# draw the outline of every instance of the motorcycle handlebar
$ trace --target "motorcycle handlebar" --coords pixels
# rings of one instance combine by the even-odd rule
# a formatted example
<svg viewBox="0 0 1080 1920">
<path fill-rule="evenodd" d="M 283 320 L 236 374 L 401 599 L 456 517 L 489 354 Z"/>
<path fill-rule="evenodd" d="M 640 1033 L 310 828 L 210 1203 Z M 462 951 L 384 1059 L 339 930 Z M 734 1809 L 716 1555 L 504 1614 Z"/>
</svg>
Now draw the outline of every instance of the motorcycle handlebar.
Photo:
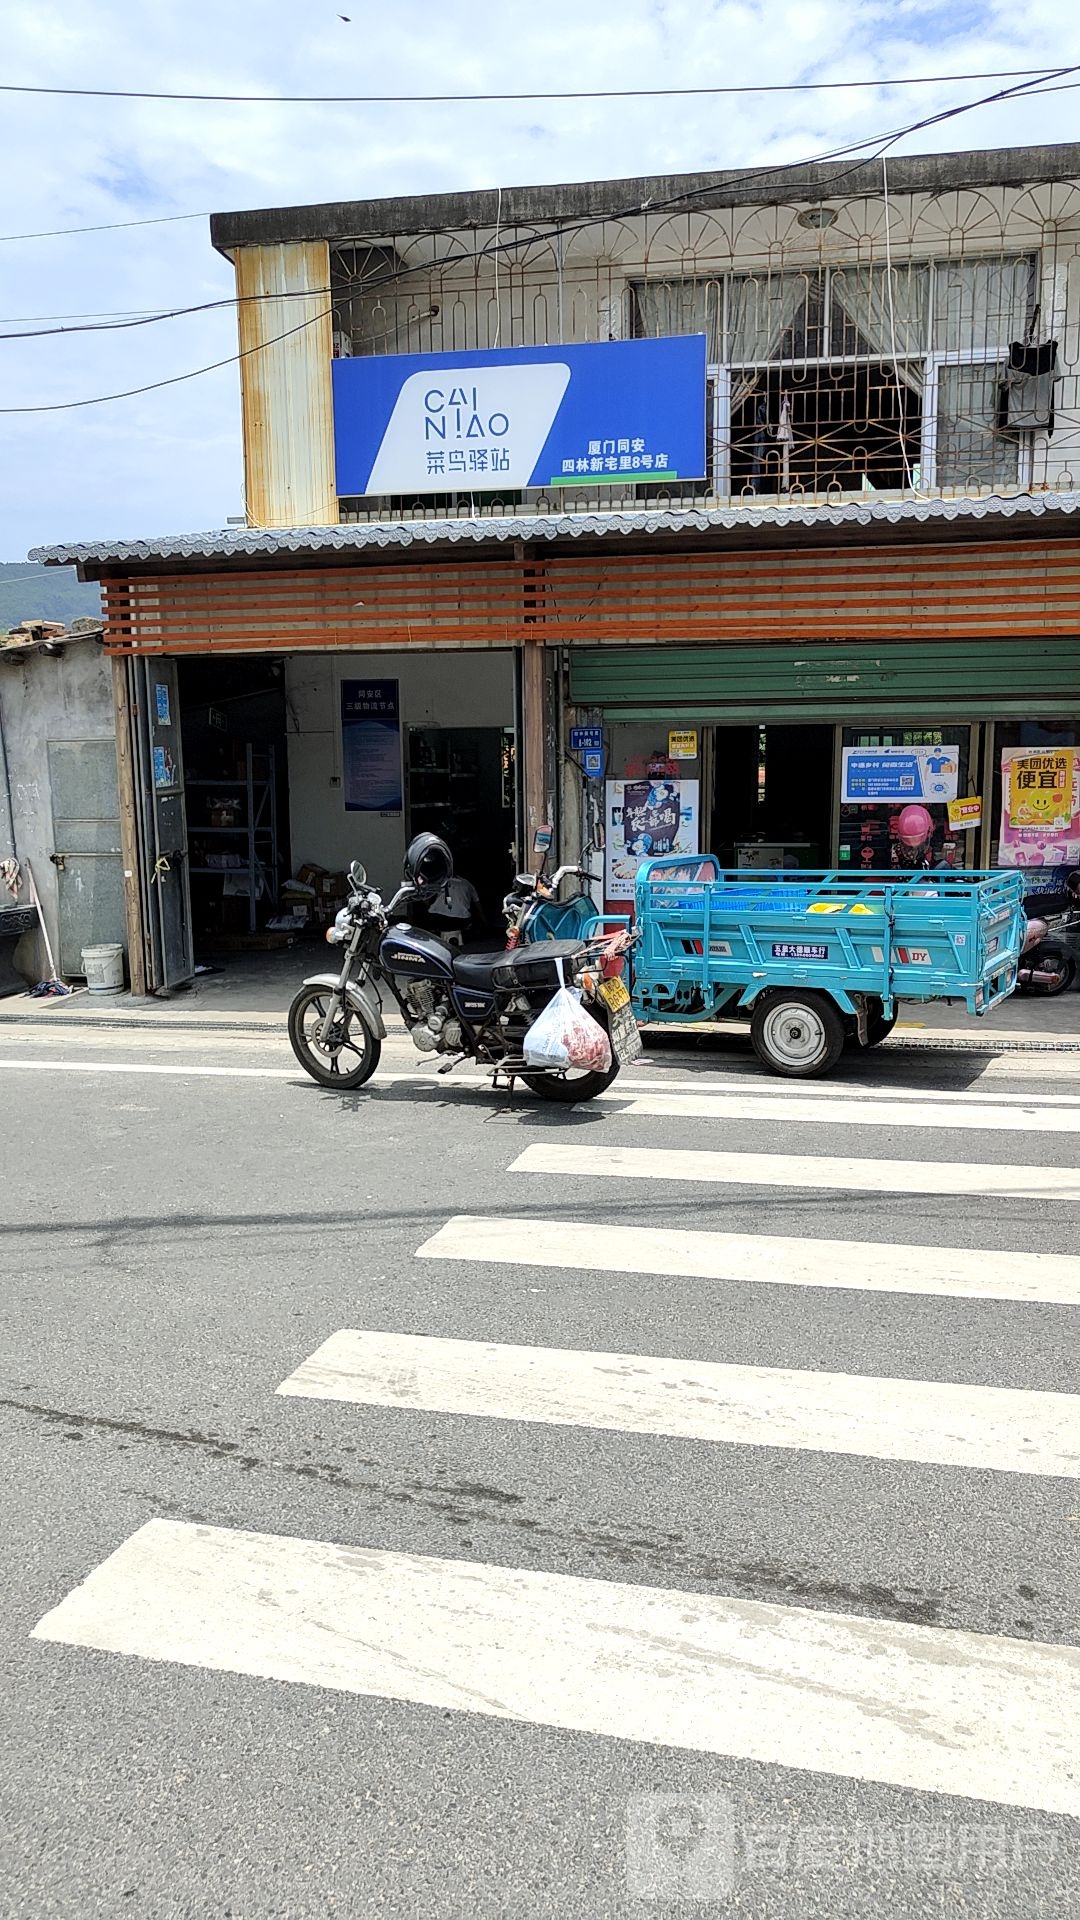
<svg viewBox="0 0 1080 1920">
<path fill-rule="evenodd" d="M 590 882 L 594 877 L 586 869 L 577 865 L 566 865 L 559 868 L 549 879 L 542 875 L 522 874 L 515 876 L 515 887 L 524 892 L 536 893 L 542 885 L 546 893 L 555 894 L 564 878 L 573 875 Z"/>
</svg>

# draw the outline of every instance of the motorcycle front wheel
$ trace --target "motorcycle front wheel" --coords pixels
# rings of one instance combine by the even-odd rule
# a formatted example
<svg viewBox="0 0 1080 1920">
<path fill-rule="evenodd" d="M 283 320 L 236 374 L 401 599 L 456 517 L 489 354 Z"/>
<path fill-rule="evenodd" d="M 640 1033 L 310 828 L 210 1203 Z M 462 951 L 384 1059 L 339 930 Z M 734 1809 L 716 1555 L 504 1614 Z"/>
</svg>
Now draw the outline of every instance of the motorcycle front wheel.
<svg viewBox="0 0 1080 1920">
<path fill-rule="evenodd" d="M 320 1085 L 342 1092 L 362 1086 L 376 1072 L 381 1054 L 381 1039 L 358 1012 L 347 1006 L 340 1008 L 327 1041 L 321 1042 L 318 1036 L 332 997 L 332 990 L 322 986 L 304 986 L 295 996 L 289 1010 L 288 1031 L 293 1052 L 305 1071 Z"/>
</svg>

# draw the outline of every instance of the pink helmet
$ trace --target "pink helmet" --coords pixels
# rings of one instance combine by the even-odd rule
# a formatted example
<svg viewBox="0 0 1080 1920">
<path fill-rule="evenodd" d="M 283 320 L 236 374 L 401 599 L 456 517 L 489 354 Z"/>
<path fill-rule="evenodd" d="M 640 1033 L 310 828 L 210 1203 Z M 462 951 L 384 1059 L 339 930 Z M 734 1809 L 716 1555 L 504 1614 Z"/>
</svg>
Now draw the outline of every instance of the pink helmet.
<svg viewBox="0 0 1080 1920">
<path fill-rule="evenodd" d="M 909 805 L 902 810 L 896 822 L 896 837 L 910 848 L 922 845 L 930 836 L 933 830 L 933 821 L 927 809 L 920 805 Z"/>
</svg>

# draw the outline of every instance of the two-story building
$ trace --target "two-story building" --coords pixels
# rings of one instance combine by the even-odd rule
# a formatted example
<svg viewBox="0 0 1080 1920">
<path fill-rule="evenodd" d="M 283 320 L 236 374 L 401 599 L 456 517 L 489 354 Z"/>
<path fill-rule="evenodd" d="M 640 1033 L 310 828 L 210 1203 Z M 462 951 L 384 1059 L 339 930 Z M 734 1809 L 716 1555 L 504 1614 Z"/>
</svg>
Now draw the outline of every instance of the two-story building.
<svg viewBox="0 0 1080 1920">
<path fill-rule="evenodd" d="M 646 846 L 700 845 L 734 865 L 881 865 L 896 857 L 903 791 L 888 787 L 888 761 L 947 763 L 970 822 L 923 796 L 927 857 L 964 866 L 998 858 L 1003 749 L 1080 744 L 1080 144 L 289 208 L 215 216 L 211 240 L 235 264 L 247 525 L 205 534 L 53 546 L 37 554 L 102 582 L 116 686 L 133 981 L 168 985 L 190 962 L 190 927 L 271 914 L 288 868 L 362 858 L 378 883 L 394 881 L 410 834 L 436 827 L 490 901 L 542 820 L 554 820 L 564 858 L 590 849 L 600 895 L 623 900 Z M 882 753 L 874 782 L 853 787 L 852 749 Z"/>
</svg>

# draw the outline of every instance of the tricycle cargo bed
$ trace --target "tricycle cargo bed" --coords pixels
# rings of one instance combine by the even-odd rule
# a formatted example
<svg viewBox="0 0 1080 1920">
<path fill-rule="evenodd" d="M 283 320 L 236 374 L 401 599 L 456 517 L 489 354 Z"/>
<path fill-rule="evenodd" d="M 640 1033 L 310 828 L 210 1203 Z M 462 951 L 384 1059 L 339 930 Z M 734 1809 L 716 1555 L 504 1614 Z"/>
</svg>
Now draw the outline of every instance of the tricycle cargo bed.
<svg viewBox="0 0 1080 1920">
<path fill-rule="evenodd" d="M 635 999 L 641 1019 L 709 1018 L 726 1006 L 747 1009 L 779 988 L 826 993 L 843 1015 L 861 1019 L 869 1003 L 891 1021 L 896 1000 L 959 1000 L 973 1014 L 982 1014 L 1012 992 L 1024 936 L 1023 877 L 1019 872 L 768 872 L 724 871 L 713 856 L 668 858 L 645 862 L 637 878 L 635 916 L 639 938 L 634 958 Z"/>
</svg>

